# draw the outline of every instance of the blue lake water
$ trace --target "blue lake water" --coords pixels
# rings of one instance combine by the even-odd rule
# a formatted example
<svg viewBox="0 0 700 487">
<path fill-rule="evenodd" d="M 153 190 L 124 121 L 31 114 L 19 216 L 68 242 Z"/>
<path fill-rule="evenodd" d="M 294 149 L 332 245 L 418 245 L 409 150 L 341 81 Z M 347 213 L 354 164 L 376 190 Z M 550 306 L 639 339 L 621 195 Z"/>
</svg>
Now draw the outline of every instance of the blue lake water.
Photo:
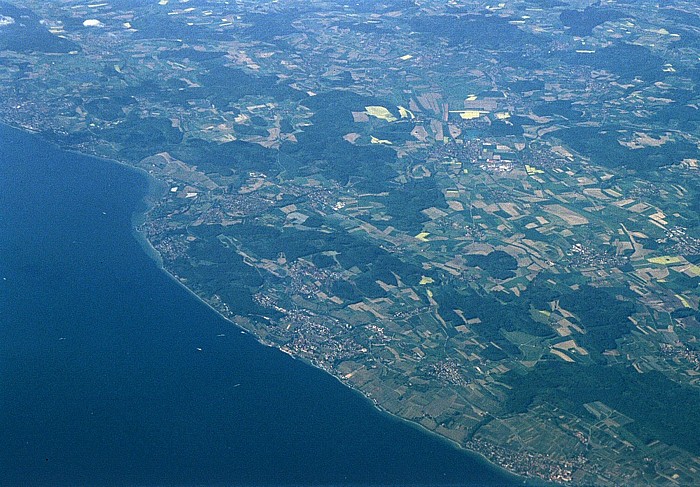
<svg viewBox="0 0 700 487">
<path fill-rule="evenodd" d="M 514 481 L 485 463 L 376 410 L 367 401 L 326 374 L 260 344 L 232 326 L 174 282 L 146 255 L 132 233 L 131 216 L 143 206 L 142 199 L 148 190 L 145 177 L 118 165 L 62 151 L 34 136 L 0 125 L 0 485 L 71 485 L 354 484 L 359 485 L 420 484 L 505 485 Z"/>
</svg>

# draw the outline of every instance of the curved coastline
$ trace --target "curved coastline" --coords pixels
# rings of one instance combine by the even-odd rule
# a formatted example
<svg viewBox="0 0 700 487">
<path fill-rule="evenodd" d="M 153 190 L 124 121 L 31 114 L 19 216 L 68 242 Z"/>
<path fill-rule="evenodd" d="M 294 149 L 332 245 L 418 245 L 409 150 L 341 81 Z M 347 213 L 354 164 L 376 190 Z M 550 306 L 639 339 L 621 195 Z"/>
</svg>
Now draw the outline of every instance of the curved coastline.
<svg viewBox="0 0 700 487">
<path fill-rule="evenodd" d="M 147 246 L 151 251 L 158 254 L 158 258 L 154 258 L 158 264 L 160 270 L 187 292 L 222 318 L 242 332 L 251 336 L 261 345 L 278 350 L 291 358 L 323 372 L 359 396 L 377 411 L 394 421 L 398 421 L 439 440 L 449 446 L 465 454 L 471 455 L 475 459 L 489 468 L 495 469 L 502 475 L 512 477 L 513 481 L 524 484 L 537 485 L 537 479 L 521 476 L 514 473 L 491 461 L 483 454 L 477 450 L 468 449 L 451 439 L 434 432 L 415 422 L 399 416 L 383 408 L 359 389 L 350 384 L 343 381 L 338 377 L 308 360 L 290 353 L 271 343 L 264 341 L 224 315 L 183 283 L 163 266 L 157 250 L 149 242 L 141 232 L 135 231 L 135 235 L 140 235 L 139 239 L 143 239 L 142 246 Z"/>
<path fill-rule="evenodd" d="M 537 479 L 522 476 L 518 475 L 491 461 L 479 451 L 466 448 L 453 440 L 428 429 L 414 421 L 403 418 L 383 408 L 359 389 L 310 361 L 286 351 L 272 343 L 263 340 L 226 316 L 182 282 L 164 266 L 161 255 L 144 235 L 135 225 L 132 230 L 135 237 L 148 256 L 154 260 L 161 271 L 184 290 L 227 322 L 256 340 L 261 345 L 278 350 L 292 358 L 323 372 L 359 396 L 376 410 L 391 420 L 400 422 L 439 440 L 448 446 L 472 457 L 486 467 L 497 470 L 501 475 L 511 477 L 513 481 L 524 484 L 537 485 Z M 134 170 L 147 178 L 149 190 L 143 201 L 146 205 L 145 210 L 133 214 L 132 222 L 144 222 L 147 218 L 148 212 L 152 210 L 155 205 L 154 196 L 162 193 L 162 182 L 143 169 L 132 166 L 124 162 L 105 159 L 106 161 L 113 162 Z"/>
<path fill-rule="evenodd" d="M 466 448 L 455 441 L 428 429 L 415 422 L 399 416 L 383 408 L 357 388 L 310 361 L 286 351 L 272 343 L 263 340 L 223 314 L 181 281 L 164 266 L 161 255 L 152 245 L 145 235 L 134 227 L 133 234 L 146 253 L 155 261 L 159 268 L 163 272 L 174 282 L 192 296 L 234 327 L 255 339 L 261 345 L 278 350 L 291 358 L 323 372 L 359 396 L 376 410 L 391 420 L 400 422 L 439 440 L 448 446 L 472 457 L 486 467 L 497 470 L 499 474 L 511 477 L 513 481 L 525 484 L 535 485 L 536 479 L 526 477 L 518 475 L 489 460 L 485 455 L 478 451 Z M 157 185 L 159 181 L 146 171 L 118 161 L 113 161 L 128 168 L 135 169 L 149 179 L 149 195 L 143 198 L 145 203 L 151 195 L 151 180 Z M 148 212 L 153 208 L 152 204 L 145 210 L 136 215 L 135 221 L 145 220 Z"/>
<path fill-rule="evenodd" d="M 35 129 L 0 121 L 1 125 L 39 137 L 46 143 L 50 144 L 63 151 L 92 159 L 99 163 L 115 164 L 135 173 L 144 178 L 147 185 L 147 189 L 141 200 L 141 207 L 136 209 L 131 216 L 132 234 L 142 249 L 161 271 L 190 295 L 237 329 L 255 339 L 258 343 L 267 347 L 276 349 L 294 359 L 323 372 L 373 406 L 375 410 L 379 412 L 390 420 L 402 423 L 422 433 L 427 434 L 461 453 L 469 455 L 484 466 L 497 471 L 500 475 L 511 478 L 514 483 L 533 485 L 550 485 L 550 483 L 540 479 L 518 475 L 491 461 L 482 453 L 477 450 L 467 448 L 453 440 L 428 429 L 418 423 L 397 415 L 383 408 L 359 389 L 321 367 L 306 359 L 285 351 L 273 343 L 263 340 L 226 316 L 182 282 L 164 266 L 163 259 L 158 251 L 138 228 L 143 223 L 147 220 L 148 214 L 156 206 L 158 199 L 162 197 L 167 190 L 165 183 L 155 177 L 146 170 L 128 162 L 61 147 L 58 143 L 48 138 L 41 132 Z"/>
</svg>

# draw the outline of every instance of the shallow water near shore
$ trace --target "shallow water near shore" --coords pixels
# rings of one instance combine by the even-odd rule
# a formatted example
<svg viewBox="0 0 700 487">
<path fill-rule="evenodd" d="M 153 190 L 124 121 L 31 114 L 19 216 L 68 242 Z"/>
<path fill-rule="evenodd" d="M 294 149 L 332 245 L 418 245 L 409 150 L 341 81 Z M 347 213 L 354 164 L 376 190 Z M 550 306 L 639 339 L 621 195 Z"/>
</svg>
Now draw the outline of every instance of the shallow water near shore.
<svg viewBox="0 0 700 487">
<path fill-rule="evenodd" d="M 375 410 L 370 403 L 326 374 L 259 343 L 230 324 L 172 280 L 143 250 L 132 232 L 132 214 L 143 209 L 148 186 L 145 176 L 119 165 L 63 151 L 36 136 L 0 125 L 0 412 L 0 485 L 130 485 L 295 484 L 416 485 L 420 484 L 509 485 L 514 480 L 479 459 Z"/>
</svg>

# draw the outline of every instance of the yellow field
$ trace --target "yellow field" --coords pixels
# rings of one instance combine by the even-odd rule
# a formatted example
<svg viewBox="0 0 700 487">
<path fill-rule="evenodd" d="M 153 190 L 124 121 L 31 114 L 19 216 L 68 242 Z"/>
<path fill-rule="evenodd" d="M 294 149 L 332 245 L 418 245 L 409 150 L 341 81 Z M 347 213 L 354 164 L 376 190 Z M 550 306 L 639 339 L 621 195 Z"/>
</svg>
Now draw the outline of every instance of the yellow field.
<svg viewBox="0 0 700 487">
<path fill-rule="evenodd" d="M 692 264 L 685 269 L 685 273 L 694 277 L 695 276 L 700 276 L 700 266 L 694 265 L 696 264 Z"/>
<path fill-rule="evenodd" d="M 415 116 L 412 111 L 409 110 L 402 106 L 398 106 L 398 108 L 401 118 L 406 118 L 415 119 Z"/>
<path fill-rule="evenodd" d="M 647 260 L 651 263 L 656 264 L 667 265 L 676 264 L 682 262 L 681 258 L 677 256 L 662 256 L 658 257 L 650 258 Z"/>
<path fill-rule="evenodd" d="M 365 109 L 368 115 L 373 116 L 377 118 L 385 120 L 388 122 L 393 122 L 397 120 L 391 113 L 388 109 L 382 106 L 366 106 Z"/>
<path fill-rule="evenodd" d="M 422 276 L 421 281 L 420 279 L 419 285 L 423 285 L 430 284 L 434 283 L 434 279 L 426 276 Z"/>
<path fill-rule="evenodd" d="M 476 119 L 481 117 L 482 116 L 482 112 L 474 110 L 465 110 L 461 111 L 457 111 L 462 119 L 467 120 Z"/>
<path fill-rule="evenodd" d="M 393 145 L 391 141 L 383 139 L 379 139 L 373 136 L 371 136 L 371 142 L 372 144 L 376 144 Z"/>
</svg>

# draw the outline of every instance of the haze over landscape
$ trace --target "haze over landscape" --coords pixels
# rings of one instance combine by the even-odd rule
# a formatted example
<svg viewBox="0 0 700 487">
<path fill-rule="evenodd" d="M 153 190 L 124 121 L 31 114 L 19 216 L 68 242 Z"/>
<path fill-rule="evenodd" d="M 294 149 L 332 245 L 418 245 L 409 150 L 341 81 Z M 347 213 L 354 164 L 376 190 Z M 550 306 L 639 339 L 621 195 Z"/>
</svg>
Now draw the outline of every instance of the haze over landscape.
<svg viewBox="0 0 700 487">
<path fill-rule="evenodd" d="M 693 1 L 435 0 L 109 0 L 88 4 L 73 0 L 0 0 L 0 230 L 0 435 L 0 483 L 10 485 L 214 485 L 498 485 L 556 483 L 578 485 L 696 485 L 700 483 L 700 176 L 698 171 L 700 54 L 700 6 Z"/>
</svg>

